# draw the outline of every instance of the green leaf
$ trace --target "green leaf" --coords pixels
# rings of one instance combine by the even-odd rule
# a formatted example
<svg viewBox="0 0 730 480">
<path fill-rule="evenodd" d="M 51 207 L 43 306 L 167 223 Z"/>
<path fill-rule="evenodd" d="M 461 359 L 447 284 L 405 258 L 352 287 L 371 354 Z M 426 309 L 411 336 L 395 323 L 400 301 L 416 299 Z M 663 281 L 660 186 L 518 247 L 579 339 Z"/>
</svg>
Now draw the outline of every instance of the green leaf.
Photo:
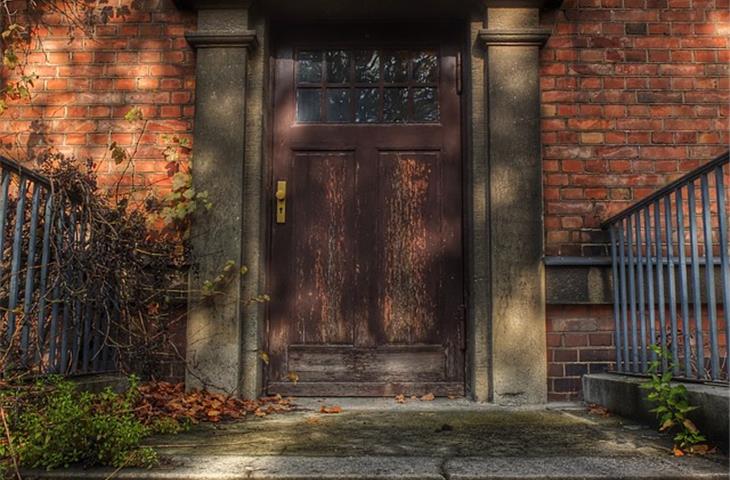
<svg viewBox="0 0 730 480">
<path fill-rule="evenodd" d="M 132 122 L 140 120 L 143 118 L 143 114 L 140 108 L 138 107 L 134 107 L 131 109 L 125 114 L 124 119 L 128 122 Z"/>
<path fill-rule="evenodd" d="M 183 172 L 179 172 L 172 176 L 172 186 L 173 190 L 180 190 L 184 188 L 188 188 L 191 184 L 192 179 L 190 175 Z"/>
</svg>

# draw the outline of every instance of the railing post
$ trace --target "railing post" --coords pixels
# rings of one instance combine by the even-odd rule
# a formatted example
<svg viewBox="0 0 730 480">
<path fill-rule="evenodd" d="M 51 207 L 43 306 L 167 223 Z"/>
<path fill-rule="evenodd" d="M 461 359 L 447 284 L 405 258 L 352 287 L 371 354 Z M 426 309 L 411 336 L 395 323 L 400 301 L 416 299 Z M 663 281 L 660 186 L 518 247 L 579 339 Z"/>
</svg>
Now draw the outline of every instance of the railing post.
<svg viewBox="0 0 730 480">
<path fill-rule="evenodd" d="M 724 175 L 721 165 L 715 169 L 716 185 L 716 199 L 718 207 L 719 251 L 721 266 L 723 312 L 726 332 L 726 365 L 727 375 L 730 380 L 730 257 L 730 253 L 728 253 L 729 242 L 728 235 L 728 212 L 726 208 L 725 197 Z"/>
<path fill-rule="evenodd" d="M 713 380 L 718 380 L 720 370 L 719 363 L 719 351 L 717 329 L 717 320 L 714 269 L 713 240 L 708 175 L 704 174 L 700 178 L 703 221 L 705 259 L 706 295 L 707 313 L 710 331 L 710 364 L 711 376 Z"/>
<path fill-rule="evenodd" d="M 622 355 L 621 348 L 622 342 L 620 313 L 620 298 L 619 293 L 620 283 L 618 269 L 616 227 L 612 225 L 609 229 L 611 246 L 612 264 L 612 270 L 614 305 L 614 340 L 616 359 L 616 367 L 617 371 L 623 372 Z"/>
<path fill-rule="evenodd" d="M 662 245 L 661 208 L 659 200 L 654 203 L 654 214 L 656 230 L 656 238 L 655 236 L 657 255 L 657 279 L 658 297 L 659 325 L 660 341 L 663 349 L 666 345 L 666 328 L 665 330 L 666 320 L 665 293 L 664 282 L 664 252 Z M 662 371 L 667 371 L 668 365 L 666 356 L 662 356 Z"/>
<path fill-rule="evenodd" d="M 649 309 L 649 328 L 650 346 L 656 342 L 656 329 L 655 324 L 656 320 L 655 311 L 655 302 L 653 264 L 658 259 L 658 254 L 654 256 L 652 249 L 652 228 L 650 211 L 650 207 L 648 204 L 644 210 L 646 230 L 647 264 L 647 293 Z M 651 361 L 655 361 L 657 357 L 652 348 L 650 355 Z"/>
<path fill-rule="evenodd" d="M 696 326 L 695 333 L 697 364 L 697 369 L 696 378 L 701 379 L 704 375 L 704 356 L 703 333 L 702 306 L 701 298 L 700 281 L 699 252 L 698 241 L 696 203 L 696 196 L 694 182 L 689 182 L 688 187 L 688 199 L 690 223 L 691 260 L 692 280 L 693 302 L 695 322 Z"/>
<path fill-rule="evenodd" d="M 683 209 L 682 188 L 676 190 L 676 211 L 678 229 L 679 269 L 679 277 L 680 297 L 684 350 L 684 369 L 685 375 L 689 377 L 692 373 L 691 364 L 691 341 L 689 315 L 687 275 L 685 240 L 684 215 Z"/>
</svg>

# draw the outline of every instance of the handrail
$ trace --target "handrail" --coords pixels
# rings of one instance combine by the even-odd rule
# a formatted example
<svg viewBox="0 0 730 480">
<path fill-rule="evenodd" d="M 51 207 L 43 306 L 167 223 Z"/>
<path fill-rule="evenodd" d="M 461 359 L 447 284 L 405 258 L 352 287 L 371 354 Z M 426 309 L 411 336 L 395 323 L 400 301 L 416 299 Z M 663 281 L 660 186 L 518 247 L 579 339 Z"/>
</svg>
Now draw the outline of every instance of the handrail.
<svg viewBox="0 0 730 480">
<path fill-rule="evenodd" d="M 726 152 L 667 185 L 601 224 L 609 232 L 613 283 L 614 339 L 617 372 L 631 374 L 647 374 L 650 363 L 659 359 L 651 345 L 657 345 L 667 350 L 669 357 L 661 357 L 662 371 L 671 370 L 675 378 L 728 383 L 730 379 L 730 359 L 727 354 L 730 335 L 730 225 L 727 180 L 730 170 L 730 152 Z"/>
<path fill-rule="evenodd" d="M 44 176 L 12 160 L 0 155 L 0 168 L 16 172 L 20 176 L 27 178 L 42 184 L 51 189 L 51 180 Z"/>
<path fill-rule="evenodd" d="M 700 177 L 704 174 L 710 172 L 716 168 L 730 161 L 730 151 L 728 151 L 677 179 L 663 187 L 624 210 L 618 213 L 601 223 L 601 228 L 606 229 L 612 224 L 617 222 L 627 217 L 679 188 L 685 184 Z"/>
<path fill-rule="evenodd" d="M 70 199 L 54 195 L 52 183 L 50 179 L 0 155 L 0 303 L 7 306 L 0 313 L 0 355 L 10 360 L 5 364 L 35 372 L 70 374 L 110 371 L 115 368 L 115 354 L 112 344 L 106 340 L 110 326 L 106 312 L 115 309 L 107 307 L 115 300 L 108 295 L 91 296 L 88 292 L 80 293 L 78 286 L 86 274 L 73 260 L 94 238 L 88 235 L 89 222 L 79 212 L 83 207 Z"/>
</svg>

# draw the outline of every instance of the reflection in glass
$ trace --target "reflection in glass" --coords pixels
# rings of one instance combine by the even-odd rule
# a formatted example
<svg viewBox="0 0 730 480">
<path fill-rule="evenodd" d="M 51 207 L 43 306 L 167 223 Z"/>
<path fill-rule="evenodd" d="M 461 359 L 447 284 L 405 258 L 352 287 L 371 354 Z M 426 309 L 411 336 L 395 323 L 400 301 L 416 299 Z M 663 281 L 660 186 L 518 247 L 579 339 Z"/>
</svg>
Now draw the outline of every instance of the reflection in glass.
<svg viewBox="0 0 730 480">
<path fill-rule="evenodd" d="M 350 78 L 350 56 L 348 52 L 343 50 L 333 50 L 326 53 L 327 75 L 327 81 L 333 83 L 346 83 Z"/>
<path fill-rule="evenodd" d="M 357 89 L 357 104 L 355 121 L 359 123 L 370 123 L 378 121 L 379 113 L 379 101 L 380 99 L 379 90 L 374 88 Z"/>
<path fill-rule="evenodd" d="M 405 122 L 407 119 L 408 88 L 385 88 L 384 93 L 383 120 L 386 122 Z"/>
<path fill-rule="evenodd" d="M 370 83 L 374 83 L 378 81 L 380 77 L 380 57 L 378 51 L 358 51 L 355 56 L 355 78 L 356 82 Z"/>
<path fill-rule="evenodd" d="M 322 76 L 322 51 L 301 51 L 298 53 L 297 72 L 297 80 L 300 82 L 313 82 L 320 83 Z"/>
<path fill-rule="evenodd" d="M 350 106 L 351 102 L 351 95 L 349 89 L 327 89 L 327 96 L 326 108 L 327 112 L 327 122 L 346 122 L 351 120 L 351 110 Z"/>
<path fill-rule="evenodd" d="M 435 54 L 431 52 L 417 52 L 413 59 L 413 79 L 419 83 L 431 83 L 436 82 L 437 76 L 437 58 Z"/>
<path fill-rule="evenodd" d="M 434 122 L 439 120 L 439 108 L 437 94 L 437 89 L 433 88 L 414 88 L 413 90 L 414 112 L 414 121 L 421 122 Z"/>
<path fill-rule="evenodd" d="M 321 90 L 315 89 L 297 89 L 297 121 L 302 122 L 315 122 L 320 121 Z"/>
<path fill-rule="evenodd" d="M 389 83 L 403 82 L 407 80 L 408 74 L 408 53 L 403 51 L 393 52 L 383 56 L 383 76 L 385 81 Z"/>
</svg>

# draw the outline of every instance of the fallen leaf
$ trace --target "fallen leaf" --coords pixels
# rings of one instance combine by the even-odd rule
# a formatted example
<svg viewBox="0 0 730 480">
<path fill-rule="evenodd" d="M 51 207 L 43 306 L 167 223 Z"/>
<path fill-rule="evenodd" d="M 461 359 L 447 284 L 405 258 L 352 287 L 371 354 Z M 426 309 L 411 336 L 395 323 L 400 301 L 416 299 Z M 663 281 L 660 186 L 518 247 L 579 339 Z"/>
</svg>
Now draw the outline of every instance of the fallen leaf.
<svg viewBox="0 0 730 480">
<path fill-rule="evenodd" d="M 716 448 L 711 446 L 707 444 L 698 444 L 690 447 L 689 452 L 693 454 L 703 455 L 716 452 Z"/>
<path fill-rule="evenodd" d="M 660 426 L 659 431 L 665 431 L 670 428 L 674 426 L 674 422 L 672 419 L 668 419 Z"/>
<path fill-rule="evenodd" d="M 676 446 L 674 446 L 673 449 L 673 453 L 675 457 L 681 457 L 685 455 L 685 454 L 681 449 Z"/>
<path fill-rule="evenodd" d="M 289 372 L 287 376 L 287 377 L 291 383 L 292 382 L 295 386 L 298 383 L 299 379 L 299 377 L 297 373 L 295 372 Z"/>
<path fill-rule="evenodd" d="M 610 415 L 608 410 L 604 407 L 596 404 L 590 404 L 588 407 L 588 413 L 592 415 L 604 416 L 608 416 Z"/>
<path fill-rule="evenodd" d="M 342 408 L 338 405 L 334 405 L 329 407 L 324 405 L 322 405 L 320 409 L 320 413 L 329 414 L 337 414 L 342 412 Z"/>
<path fill-rule="evenodd" d="M 699 430 L 693 422 L 689 419 L 684 419 L 683 424 L 690 432 L 694 434 L 698 434 Z"/>
<path fill-rule="evenodd" d="M 435 397 L 433 393 L 428 393 L 420 397 L 420 400 L 423 401 L 432 401 L 436 398 Z"/>
<path fill-rule="evenodd" d="M 306 418 L 306 423 L 312 425 L 316 425 L 321 423 L 321 421 L 320 417 L 311 416 Z"/>
<path fill-rule="evenodd" d="M 406 399 L 404 394 L 399 394 L 395 396 L 395 399 L 396 403 L 402 404 L 406 403 Z"/>
</svg>

